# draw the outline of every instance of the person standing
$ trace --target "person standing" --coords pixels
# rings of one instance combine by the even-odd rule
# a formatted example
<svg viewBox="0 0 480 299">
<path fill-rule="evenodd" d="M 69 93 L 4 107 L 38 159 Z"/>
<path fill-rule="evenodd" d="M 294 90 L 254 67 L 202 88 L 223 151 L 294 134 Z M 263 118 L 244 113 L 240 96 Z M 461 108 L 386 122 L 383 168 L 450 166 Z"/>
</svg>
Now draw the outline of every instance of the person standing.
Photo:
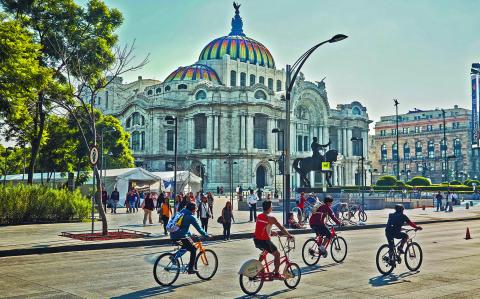
<svg viewBox="0 0 480 299">
<path fill-rule="evenodd" d="M 134 189 L 131 189 L 128 195 L 127 194 L 128 208 L 128 213 L 133 213 L 135 210 L 135 205 L 138 198 L 136 193 Z"/>
<path fill-rule="evenodd" d="M 206 232 L 208 233 L 208 222 L 209 218 L 213 218 L 212 213 L 208 205 L 207 198 L 206 196 L 202 196 L 202 200 L 200 205 L 199 208 L 199 215 L 201 223 L 202 229 Z"/>
<path fill-rule="evenodd" d="M 212 218 L 213 216 L 213 210 L 214 198 L 211 192 L 208 192 L 207 195 L 207 202 L 209 207 L 212 212 Z"/>
<path fill-rule="evenodd" d="M 436 199 L 436 211 L 439 212 L 437 211 L 441 210 L 442 202 L 443 197 L 440 191 L 439 190 L 435 197 Z"/>
<path fill-rule="evenodd" d="M 247 202 L 249 207 L 250 215 L 249 222 L 252 222 L 254 219 L 256 222 L 257 218 L 256 207 L 258 200 L 257 196 L 251 188 L 249 196 L 247 198 Z"/>
<path fill-rule="evenodd" d="M 239 201 L 243 201 L 243 189 L 241 185 L 239 185 Z"/>
<path fill-rule="evenodd" d="M 299 208 L 298 214 L 298 218 L 297 218 L 300 223 L 303 221 L 302 216 L 305 211 L 305 202 L 306 200 L 304 192 L 301 192 L 300 198 L 298 204 L 297 203 L 297 208 Z"/>
<path fill-rule="evenodd" d="M 143 226 L 147 225 L 146 224 L 147 219 L 148 217 L 149 224 L 153 224 L 152 217 L 152 213 L 155 207 L 154 204 L 153 198 L 150 192 L 146 196 L 144 201 L 142 205 L 143 207 L 144 213 Z"/>
<path fill-rule="evenodd" d="M 102 185 L 102 189 L 101 198 L 103 207 L 105 212 L 107 211 L 107 207 L 108 195 L 107 190 L 106 192 L 105 187 L 106 186 Z"/>
<path fill-rule="evenodd" d="M 117 206 L 119 201 L 119 193 L 116 187 L 115 186 L 114 192 L 113 190 L 110 197 L 112 204 L 111 209 L 111 213 L 116 213 Z"/>
<path fill-rule="evenodd" d="M 160 208 L 159 213 L 160 217 L 159 218 L 159 222 L 161 221 L 163 224 L 164 230 L 164 234 L 167 235 L 168 235 L 167 226 L 169 220 L 172 214 L 172 208 L 168 200 L 164 200 Z"/>
<path fill-rule="evenodd" d="M 135 190 L 136 195 L 137 193 L 137 198 L 135 206 L 136 211 L 137 213 L 142 204 L 145 197 L 145 195 L 143 191 L 137 192 L 137 190 Z"/>
<path fill-rule="evenodd" d="M 447 191 L 446 199 L 445 212 L 453 211 L 452 203 L 452 193 L 449 191 Z M 452 210 L 450 210 L 451 208 Z"/>
<path fill-rule="evenodd" d="M 235 222 L 233 214 L 233 211 L 232 206 L 230 201 L 227 201 L 225 206 L 222 210 L 222 215 L 223 223 L 222 221 L 223 229 L 223 236 L 225 240 L 230 240 L 230 233 L 232 221 Z"/>
<path fill-rule="evenodd" d="M 177 212 L 178 212 L 184 209 L 190 201 L 185 195 L 182 200 L 182 196 L 181 195 L 177 195 L 177 200 L 179 203 L 177 210 Z"/>
<path fill-rule="evenodd" d="M 262 200 L 262 196 L 263 192 L 261 188 L 259 188 L 258 187 L 257 192 L 258 201 L 261 201 Z"/>
</svg>

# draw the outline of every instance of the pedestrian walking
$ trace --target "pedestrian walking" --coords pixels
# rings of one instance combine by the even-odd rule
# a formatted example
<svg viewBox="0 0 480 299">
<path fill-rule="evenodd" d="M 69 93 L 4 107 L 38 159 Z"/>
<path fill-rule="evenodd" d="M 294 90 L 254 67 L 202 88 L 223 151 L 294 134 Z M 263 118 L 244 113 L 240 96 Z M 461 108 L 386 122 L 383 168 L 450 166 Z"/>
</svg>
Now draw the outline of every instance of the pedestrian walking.
<svg viewBox="0 0 480 299">
<path fill-rule="evenodd" d="M 167 226 L 168 223 L 170 218 L 172 215 L 172 208 L 168 200 L 165 200 L 161 205 L 159 211 L 158 209 L 159 217 L 159 222 L 161 222 L 163 223 L 164 233 L 166 235 L 168 235 Z"/>
<path fill-rule="evenodd" d="M 223 197 L 224 192 L 224 188 L 222 185 L 220 188 L 220 193 Z"/>
<path fill-rule="evenodd" d="M 118 207 L 119 197 L 119 193 L 116 187 L 115 186 L 114 192 L 113 190 L 110 197 L 111 203 L 111 213 L 116 213 L 117 205 Z"/>
<path fill-rule="evenodd" d="M 232 221 L 235 222 L 233 214 L 233 211 L 232 206 L 230 201 L 227 201 L 225 206 L 222 210 L 222 218 L 223 232 L 223 236 L 225 240 L 230 240 L 230 234 Z"/>
<path fill-rule="evenodd" d="M 202 201 L 199 207 L 199 215 L 201 223 L 202 229 L 206 232 L 208 232 L 208 222 L 209 218 L 213 218 L 213 214 L 208 205 L 207 198 L 208 197 L 204 196 L 202 197 Z"/>
<path fill-rule="evenodd" d="M 185 195 L 182 200 L 182 196 L 181 195 L 177 195 L 177 199 L 179 202 L 178 208 L 177 211 L 178 212 L 184 209 L 190 201 Z"/>
<path fill-rule="evenodd" d="M 137 200 L 135 204 L 136 211 L 137 213 L 142 204 L 145 198 L 145 195 L 143 191 L 137 192 L 137 190 L 134 191 L 137 193 Z"/>
<path fill-rule="evenodd" d="M 437 211 L 441 210 L 442 202 L 443 197 L 440 191 L 439 190 L 435 197 L 436 199 L 436 211 L 439 212 Z"/>
<path fill-rule="evenodd" d="M 108 196 L 107 190 L 106 192 L 105 187 L 106 186 L 102 185 L 102 189 L 101 198 L 103 207 L 105 212 L 106 212 L 107 208 Z"/>
<path fill-rule="evenodd" d="M 263 192 L 261 188 L 259 188 L 258 187 L 257 192 L 258 201 L 261 201 L 262 200 L 262 196 Z"/>
<path fill-rule="evenodd" d="M 146 196 L 142 205 L 144 212 L 143 226 L 147 225 L 146 224 L 147 219 L 148 217 L 149 224 L 153 224 L 152 217 L 152 213 L 155 208 L 154 204 L 154 200 L 151 193 L 148 193 Z"/>
<path fill-rule="evenodd" d="M 256 207 L 258 200 L 258 198 L 256 194 L 255 195 L 253 190 L 250 190 L 250 193 L 248 197 L 247 198 L 247 202 L 249 207 L 250 215 L 249 222 L 252 222 L 254 219 L 256 222 L 257 218 Z"/>
<path fill-rule="evenodd" d="M 128 206 L 127 213 L 133 213 L 135 210 L 135 205 L 138 198 L 137 196 L 138 196 L 133 188 L 132 188 L 128 194 L 127 195 L 126 202 L 128 202 Z"/>
<path fill-rule="evenodd" d="M 209 207 L 212 212 L 212 218 L 213 216 L 213 210 L 214 198 L 211 192 L 208 192 L 207 195 L 207 202 Z"/>
<path fill-rule="evenodd" d="M 453 211 L 452 200 L 452 196 L 453 194 L 449 191 L 448 190 L 446 197 L 445 213 L 446 212 L 451 212 Z"/>
</svg>

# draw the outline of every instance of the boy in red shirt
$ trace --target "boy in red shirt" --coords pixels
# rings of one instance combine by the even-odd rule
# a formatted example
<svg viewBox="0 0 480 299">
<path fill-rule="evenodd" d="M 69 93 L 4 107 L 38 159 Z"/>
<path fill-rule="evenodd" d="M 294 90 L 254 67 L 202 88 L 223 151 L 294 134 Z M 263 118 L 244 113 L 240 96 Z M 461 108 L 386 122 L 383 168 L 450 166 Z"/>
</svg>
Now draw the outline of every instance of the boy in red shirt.
<svg viewBox="0 0 480 299">
<path fill-rule="evenodd" d="M 309 222 L 311 227 L 316 234 L 320 235 L 325 237 L 322 243 L 319 248 L 322 255 L 326 256 L 327 252 L 325 247 L 327 243 L 332 237 L 330 230 L 325 226 L 327 214 L 337 225 L 341 225 L 341 223 L 334 214 L 331 208 L 334 199 L 330 196 L 326 196 L 324 200 L 324 204 L 320 206 L 317 210 L 313 212 Z"/>
</svg>

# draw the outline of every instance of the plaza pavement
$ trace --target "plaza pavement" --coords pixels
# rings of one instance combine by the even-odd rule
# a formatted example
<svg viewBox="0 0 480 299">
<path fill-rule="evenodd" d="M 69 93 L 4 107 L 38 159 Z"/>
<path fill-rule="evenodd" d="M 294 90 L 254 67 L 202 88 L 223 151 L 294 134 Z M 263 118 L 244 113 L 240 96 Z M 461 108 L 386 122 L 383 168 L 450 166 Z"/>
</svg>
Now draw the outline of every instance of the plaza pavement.
<svg viewBox="0 0 480 299">
<path fill-rule="evenodd" d="M 64 231 L 88 231 L 91 227 L 91 222 L 73 223 L 42 224 L 7 226 L 0 227 L 0 256 L 15 254 L 15 252 L 22 249 L 30 250 L 59 248 L 78 245 L 86 245 L 112 243 L 120 244 L 120 243 L 141 241 L 146 239 L 130 239 L 107 241 L 81 241 L 59 236 Z M 146 240 L 167 239 L 163 234 L 163 227 L 158 221 L 158 214 L 153 215 L 154 224 L 143 226 L 143 210 L 139 209 L 138 213 L 128 214 L 123 207 L 115 214 L 106 213 L 110 229 L 127 229 L 151 233 L 151 236 Z M 467 210 L 464 206 L 456 206 L 453 212 L 434 212 L 433 208 L 407 210 L 407 215 L 415 222 L 441 221 L 480 217 L 480 205 L 476 205 Z M 249 221 L 249 211 L 235 211 L 234 215 L 236 220 L 231 229 L 232 234 L 243 234 L 253 232 L 254 224 Z M 214 219 L 210 219 L 208 232 L 213 235 L 222 235 L 223 230 L 222 225 L 217 223 L 216 220 L 229 197 L 217 197 L 214 206 Z M 366 224 L 385 224 L 391 209 L 367 211 L 368 219 Z M 101 227 L 101 222 L 95 221 L 95 227 L 98 231 Z M 273 214 L 281 221 L 282 216 L 279 211 Z M 11 251 L 16 251 L 9 254 L 2 254 Z"/>
<path fill-rule="evenodd" d="M 341 264 L 334 263 L 331 258 L 321 259 L 318 266 L 306 267 L 301 258 L 301 246 L 310 235 L 296 235 L 296 248 L 290 257 L 301 266 L 302 276 L 298 289 L 288 290 L 283 283 L 278 281 L 264 284 L 259 298 L 317 298 L 321 297 L 338 298 L 480 298 L 480 220 L 472 221 L 428 224 L 423 226 L 424 230 L 417 233 L 415 240 L 423 248 L 424 260 L 419 272 L 409 272 L 403 263 L 394 270 L 393 275 L 382 277 L 375 267 L 375 255 L 379 246 L 385 242 L 384 230 L 382 228 L 340 232 L 348 243 L 348 253 L 345 262 Z M 239 286 L 237 272 L 243 262 L 258 256 L 259 251 L 255 249 L 251 240 L 234 240 L 226 242 L 207 242 L 206 246 L 217 253 L 219 260 L 218 271 L 211 281 L 201 281 L 195 276 L 182 274 L 172 287 L 158 286 L 152 276 L 153 263 L 160 253 L 170 251 L 172 247 L 145 246 L 141 247 L 35 255 L 0 258 L 0 297 L 7 298 L 245 298 Z M 463 239 L 466 226 L 471 228 L 473 239 L 468 241 Z"/>
</svg>

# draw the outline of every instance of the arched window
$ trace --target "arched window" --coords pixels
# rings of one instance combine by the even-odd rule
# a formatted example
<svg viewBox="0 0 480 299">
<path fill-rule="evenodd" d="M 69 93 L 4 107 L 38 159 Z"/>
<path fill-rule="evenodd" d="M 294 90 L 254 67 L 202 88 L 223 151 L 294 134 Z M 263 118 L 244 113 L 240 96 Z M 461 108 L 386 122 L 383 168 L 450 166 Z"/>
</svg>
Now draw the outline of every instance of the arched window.
<svg viewBox="0 0 480 299">
<path fill-rule="evenodd" d="M 131 117 L 132 117 L 132 125 L 140 125 L 141 123 L 140 114 L 138 112 L 134 112 Z"/>
<path fill-rule="evenodd" d="M 242 72 L 240 74 L 240 86 L 246 86 L 246 73 Z"/>
<path fill-rule="evenodd" d="M 157 88 L 156 91 L 157 95 L 159 93 L 161 93 L 161 88 Z"/>
<path fill-rule="evenodd" d="M 352 112 L 353 115 L 361 115 L 361 111 L 359 107 L 353 107 Z"/>
<path fill-rule="evenodd" d="M 128 117 L 126 121 L 126 127 L 129 128 L 131 127 L 131 117 Z"/>
<path fill-rule="evenodd" d="M 132 150 L 135 151 L 139 151 L 141 148 L 141 134 L 139 131 L 135 131 L 132 133 L 131 146 Z"/>
<path fill-rule="evenodd" d="M 174 130 L 167 130 L 166 133 L 166 150 L 169 151 L 173 151 L 174 149 Z"/>
<path fill-rule="evenodd" d="M 273 80 L 272 78 L 268 78 L 268 88 L 273 91 L 274 86 L 273 85 Z"/>
<path fill-rule="evenodd" d="M 263 76 L 259 76 L 259 83 L 265 85 L 265 78 Z"/>
<path fill-rule="evenodd" d="M 179 84 L 177 88 L 179 89 L 177 90 L 186 90 L 187 89 L 187 85 L 185 84 Z"/>
<path fill-rule="evenodd" d="M 382 144 L 381 149 L 381 160 L 387 160 L 387 146 L 384 144 Z"/>
<path fill-rule="evenodd" d="M 207 134 L 207 119 L 205 115 L 206 114 L 198 114 L 194 116 L 194 148 L 197 149 L 201 149 L 206 148 Z"/>
<path fill-rule="evenodd" d="M 145 118 L 142 114 L 141 116 L 141 124 L 142 126 L 145 125 Z"/>
<path fill-rule="evenodd" d="M 444 139 L 442 139 L 440 143 L 440 147 L 441 157 L 445 157 L 446 155 L 447 149 L 447 145 Z"/>
<path fill-rule="evenodd" d="M 252 74 L 250 75 L 249 86 L 253 86 L 256 82 L 256 78 L 254 74 Z"/>
<path fill-rule="evenodd" d="M 418 158 L 422 158 L 422 145 L 421 141 L 417 141 L 415 144 L 415 157 Z"/>
<path fill-rule="evenodd" d="M 282 84 L 281 80 L 277 80 L 276 83 L 276 91 L 278 92 L 282 90 Z"/>
<path fill-rule="evenodd" d="M 167 92 L 171 90 L 171 87 L 168 85 L 163 89 Z"/>
<path fill-rule="evenodd" d="M 207 95 L 205 91 L 203 90 L 201 90 L 197 92 L 195 96 L 196 100 L 203 100 L 207 98 Z"/>
<path fill-rule="evenodd" d="M 396 143 L 395 142 L 392 146 L 392 159 L 397 160 L 398 158 L 398 147 Z"/>
<path fill-rule="evenodd" d="M 265 100 L 267 99 L 267 95 L 261 90 L 257 90 L 254 95 L 255 99 L 260 99 Z"/>
<path fill-rule="evenodd" d="M 410 148 L 408 144 L 409 143 L 405 143 L 403 147 L 404 159 L 410 159 Z"/>
<path fill-rule="evenodd" d="M 147 95 L 152 95 L 153 93 L 153 89 L 152 91 L 151 89 L 147 91 Z"/>
<path fill-rule="evenodd" d="M 435 147 L 434 142 L 433 140 L 429 140 L 428 143 L 427 152 L 428 150 L 428 158 L 434 158 L 435 156 Z"/>
<path fill-rule="evenodd" d="M 232 70 L 230 76 L 230 86 L 236 86 L 236 71 Z"/>
<path fill-rule="evenodd" d="M 461 143 L 460 139 L 456 138 L 454 141 L 453 145 L 454 149 L 454 155 L 458 157 L 459 156 L 461 155 Z"/>
<path fill-rule="evenodd" d="M 143 130 L 141 133 L 141 147 L 140 147 L 142 151 L 145 150 L 145 133 Z"/>
<path fill-rule="evenodd" d="M 261 114 L 255 114 L 254 119 L 254 148 L 261 149 L 267 149 L 267 134 L 268 120 L 267 115 Z"/>
</svg>

